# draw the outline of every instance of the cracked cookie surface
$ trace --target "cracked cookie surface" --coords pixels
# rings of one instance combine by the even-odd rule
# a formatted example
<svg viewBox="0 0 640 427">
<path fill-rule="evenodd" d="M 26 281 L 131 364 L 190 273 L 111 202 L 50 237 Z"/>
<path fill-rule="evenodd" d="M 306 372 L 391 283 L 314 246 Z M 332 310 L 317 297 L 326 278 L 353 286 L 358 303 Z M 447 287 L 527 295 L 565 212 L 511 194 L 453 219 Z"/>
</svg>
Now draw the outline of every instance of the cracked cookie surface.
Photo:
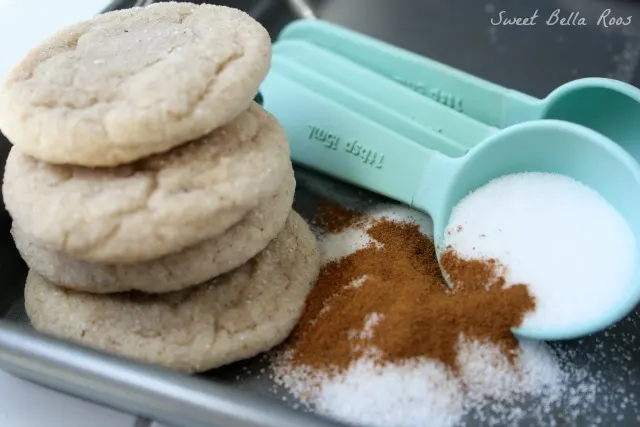
<svg viewBox="0 0 640 427">
<path fill-rule="evenodd" d="M 258 22 L 242 11 L 222 6 L 167 2 L 149 6 L 106 13 L 64 29 L 31 50 L 8 74 L 0 87 L 0 129 L 10 141 L 26 153 L 50 163 L 90 166 L 115 166 L 168 150 L 185 142 L 199 137 L 226 123 L 248 107 L 269 69 L 271 57 L 271 42 L 268 33 Z"/>
<path fill-rule="evenodd" d="M 180 251 L 221 234 L 258 206 L 261 200 L 279 192 L 286 176 L 293 173 L 286 134 L 275 118 L 254 102 L 250 107 L 231 122 L 204 137 L 166 152 L 146 158 L 134 163 L 113 168 L 88 168 L 76 166 L 48 164 L 22 153 L 14 147 L 9 154 L 5 168 L 3 195 L 6 208 L 16 225 L 35 241 L 46 248 L 59 251 L 80 260 L 101 263 L 133 263 L 147 261 Z"/>
<path fill-rule="evenodd" d="M 307 224 L 295 211 L 291 212 L 284 229 L 265 249 L 247 263 L 229 273 L 199 286 L 174 293 L 152 295 L 137 293 L 98 295 L 65 290 L 57 287 L 33 272 L 29 273 L 25 289 L 25 306 L 32 325 L 39 331 L 122 356 L 160 365 L 186 373 L 201 372 L 257 355 L 279 344 L 288 336 L 300 317 L 308 294 L 317 279 L 320 263 L 316 241 Z"/>
<path fill-rule="evenodd" d="M 109 293 L 135 290 L 150 293 L 158 293 L 180 290 L 203 282 L 238 267 L 264 249 L 268 244 L 283 228 L 292 206 L 295 187 L 295 179 L 292 172 L 285 180 L 281 190 L 275 195 L 262 200 L 259 206 L 221 235 L 180 252 L 158 259 L 136 264 L 100 264 L 83 262 L 56 251 L 49 250 L 37 244 L 14 224 L 12 231 L 15 243 L 21 255 L 31 269 L 48 280 L 60 286 L 81 291 L 96 293 Z"/>
</svg>

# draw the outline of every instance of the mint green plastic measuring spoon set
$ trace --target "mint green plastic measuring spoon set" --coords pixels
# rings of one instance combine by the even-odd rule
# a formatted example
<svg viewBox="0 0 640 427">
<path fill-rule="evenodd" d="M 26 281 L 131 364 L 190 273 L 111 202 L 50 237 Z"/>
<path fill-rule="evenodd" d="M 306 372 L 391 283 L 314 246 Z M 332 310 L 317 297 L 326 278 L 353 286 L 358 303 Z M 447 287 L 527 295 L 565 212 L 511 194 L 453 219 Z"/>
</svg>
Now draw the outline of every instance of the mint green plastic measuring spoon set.
<svg viewBox="0 0 640 427">
<path fill-rule="evenodd" d="M 322 47 L 368 69 L 409 87 L 421 94 L 444 104 L 486 125 L 502 128 L 521 122 L 538 119 L 556 119 L 577 123 L 596 130 L 621 145 L 635 157 L 640 159 L 640 120 L 640 91 L 633 86 L 620 81 L 602 78 L 585 78 L 572 81 L 557 88 L 542 100 L 492 83 L 430 59 L 325 21 L 295 21 L 281 32 L 278 42 L 292 40 L 305 41 Z"/>
<path fill-rule="evenodd" d="M 623 215 L 634 232 L 637 247 L 636 266 L 640 265 L 640 166 L 627 150 L 635 144 L 638 125 L 623 122 L 629 115 L 622 110 L 625 105 L 640 114 L 640 108 L 631 101 L 639 99 L 637 88 L 604 79 L 589 79 L 586 89 L 576 89 L 576 81 L 565 86 L 544 102 L 500 87 L 367 37 L 322 21 L 299 21 L 287 27 L 275 44 L 271 70 L 260 89 L 264 99 L 264 107 L 278 118 L 290 137 L 292 161 L 406 204 L 429 214 L 433 220 L 435 247 L 439 248 L 452 208 L 471 191 L 502 175 L 528 171 L 558 173 L 572 177 L 596 190 Z M 521 337 L 550 340 L 574 338 L 602 330 L 628 314 L 640 300 L 640 269 L 636 268 L 635 276 L 625 299 L 597 316 L 565 328 L 537 328 L 524 326 L 513 331 Z M 388 75 L 398 80 L 412 75 L 429 94 L 449 94 L 445 105 L 393 81 Z M 604 114 L 595 114 L 590 106 L 582 105 L 585 96 L 593 98 L 597 96 L 604 100 L 620 102 L 623 106 L 602 104 Z M 415 62 L 403 62 L 392 59 L 405 54 Z"/>
</svg>

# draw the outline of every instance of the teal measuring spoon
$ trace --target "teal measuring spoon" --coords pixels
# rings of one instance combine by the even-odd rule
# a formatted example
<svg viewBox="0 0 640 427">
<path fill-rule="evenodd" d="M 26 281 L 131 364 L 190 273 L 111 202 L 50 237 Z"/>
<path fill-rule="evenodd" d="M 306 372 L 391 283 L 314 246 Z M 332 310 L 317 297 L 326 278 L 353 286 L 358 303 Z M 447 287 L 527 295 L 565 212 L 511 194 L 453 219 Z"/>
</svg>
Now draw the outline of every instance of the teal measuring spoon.
<svg viewBox="0 0 640 427">
<path fill-rule="evenodd" d="M 371 120 L 397 133 L 422 144 L 427 148 L 433 149 L 452 157 L 459 157 L 468 151 L 468 147 L 442 132 L 423 126 L 415 121 L 411 120 L 400 112 L 366 96 L 362 92 L 348 88 L 320 72 L 281 55 L 273 55 L 271 66 L 271 73 L 285 78 L 302 86 L 322 88 L 322 93 L 336 102 L 348 105 L 351 110 L 365 115 Z M 457 116 L 445 108 L 438 117 L 440 121 L 458 133 L 463 132 L 468 124 L 476 124 L 477 122 L 464 116 L 457 117 L 452 121 L 446 117 Z M 406 89 L 403 93 L 394 92 L 396 96 L 401 103 L 403 96 L 414 97 L 419 96 Z M 318 132 L 318 139 L 331 139 L 330 135 L 325 132 Z M 386 79 L 377 75 L 374 80 L 369 81 L 374 85 Z M 420 103 L 434 104 L 427 100 L 419 99 Z M 438 133 L 441 138 L 434 138 L 433 133 Z"/>
<path fill-rule="evenodd" d="M 515 125 L 491 135 L 462 156 L 454 158 L 425 146 L 440 147 L 450 143 L 441 134 L 423 129 L 422 137 L 432 141 L 419 143 L 390 129 L 378 119 L 389 111 L 344 86 L 338 101 L 322 82 L 340 86 L 328 79 L 293 80 L 276 61 L 260 89 L 263 96 L 264 107 L 276 117 L 286 130 L 290 141 L 292 160 L 296 163 L 411 206 L 430 215 L 434 224 L 434 240 L 439 255 L 446 225 L 453 207 L 471 191 L 502 175 L 526 171 L 536 171 L 564 174 L 580 181 L 596 190 L 623 215 L 632 229 L 638 246 L 640 242 L 640 196 L 640 166 L 628 153 L 605 136 L 577 124 L 553 120 L 540 120 Z M 588 319 L 564 328 L 523 327 L 513 330 L 519 337 L 550 340 L 575 338 L 602 330 L 628 314 L 640 300 L 640 276 L 638 268 L 625 299 Z"/>
<path fill-rule="evenodd" d="M 460 149 L 459 156 L 465 153 L 468 149 L 498 130 L 497 128 L 487 125 L 460 113 L 452 113 L 449 108 L 396 83 L 381 75 L 328 50 L 305 41 L 297 40 L 284 40 L 276 43 L 273 47 L 272 61 L 291 61 L 305 68 L 305 78 L 309 72 L 319 74 L 371 99 L 413 121 L 445 136 L 457 142 Z"/>
<path fill-rule="evenodd" d="M 323 47 L 348 59 L 414 90 L 451 108 L 490 126 L 502 128 L 526 121 L 540 119 L 557 119 L 579 124 L 597 131 L 624 147 L 635 159 L 640 160 L 640 91 L 633 86 L 617 80 L 602 78 L 583 78 L 565 84 L 555 89 L 545 99 L 539 99 L 482 79 L 441 63 L 362 34 L 322 20 L 300 20 L 292 23 L 282 31 L 276 43 L 287 40 L 304 40 Z"/>
</svg>

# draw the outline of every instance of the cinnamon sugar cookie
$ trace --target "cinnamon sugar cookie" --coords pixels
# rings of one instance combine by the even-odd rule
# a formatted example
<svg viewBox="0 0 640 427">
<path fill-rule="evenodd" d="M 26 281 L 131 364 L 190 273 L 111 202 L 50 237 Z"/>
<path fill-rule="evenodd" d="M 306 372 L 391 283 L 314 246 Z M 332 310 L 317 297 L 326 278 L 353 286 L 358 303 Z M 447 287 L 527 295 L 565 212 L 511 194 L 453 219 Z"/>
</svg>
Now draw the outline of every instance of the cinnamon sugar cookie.
<svg viewBox="0 0 640 427">
<path fill-rule="evenodd" d="M 94 293 L 109 293 L 135 290 L 150 293 L 159 293 L 180 290 L 203 282 L 238 267 L 264 249 L 268 244 L 283 228 L 292 206 L 295 186 L 295 180 L 292 173 L 285 181 L 281 190 L 274 196 L 268 197 L 254 210 L 248 213 L 243 219 L 221 235 L 179 252 L 158 259 L 136 264 L 99 264 L 83 262 L 72 258 L 60 252 L 46 249 L 29 238 L 24 232 L 14 225 L 12 232 L 16 246 L 29 267 L 47 280 L 67 288 Z"/>
<path fill-rule="evenodd" d="M 189 373 L 204 371 L 256 355 L 281 343 L 290 333 L 301 316 L 306 298 L 317 278 L 319 270 L 319 257 L 315 239 L 304 220 L 296 213 L 292 211 L 284 229 L 260 254 L 236 270 L 196 287 L 172 293 L 155 295 L 134 293 L 99 295 L 67 290 L 57 287 L 32 271 L 28 276 L 25 291 L 25 306 L 32 324 L 36 330 L 111 353 Z"/>
<path fill-rule="evenodd" d="M 276 194 L 292 171 L 288 141 L 284 131 L 275 118 L 254 102 L 250 108 L 228 124 L 199 139 L 166 152 L 146 158 L 132 164 L 111 168 L 88 168 L 77 166 L 48 164 L 20 152 L 15 146 L 8 155 L 3 184 L 4 203 L 17 227 L 38 244 L 80 260 L 101 263 L 137 263 L 166 256 L 220 235 L 258 206 L 261 200 Z"/>
<path fill-rule="evenodd" d="M 161 2 L 147 7 L 108 12 L 63 29 L 30 51 L 9 73 L 0 87 L 0 130 L 25 153 L 50 163 L 90 166 L 115 166 L 168 150 L 190 140 L 198 138 L 231 120 L 248 107 L 269 69 L 271 57 L 271 42 L 269 34 L 258 22 L 242 11 L 224 6 L 175 2 Z"/>
</svg>

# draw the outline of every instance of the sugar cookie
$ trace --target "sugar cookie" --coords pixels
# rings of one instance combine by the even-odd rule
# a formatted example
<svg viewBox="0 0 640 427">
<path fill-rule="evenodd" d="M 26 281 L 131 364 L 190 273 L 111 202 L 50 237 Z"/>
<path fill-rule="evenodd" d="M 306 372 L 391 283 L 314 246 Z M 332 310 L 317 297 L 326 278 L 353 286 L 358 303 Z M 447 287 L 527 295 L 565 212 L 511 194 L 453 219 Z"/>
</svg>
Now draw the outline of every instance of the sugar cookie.
<svg viewBox="0 0 640 427">
<path fill-rule="evenodd" d="M 28 275 L 25 291 L 25 307 L 35 330 L 122 356 L 144 361 L 188 373 L 204 371 L 257 355 L 281 343 L 290 333 L 301 315 L 306 298 L 317 278 L 320 263 L 315 238 L 302 218 L 292 211 L 284 230 L 258 255 L 246 264 L 203 285 L 168 294 L 148 294 L 134 293 L 99 295 L 67 290 L 57 287 L 32 271 Z"/>
<path fill-rule="evenodd" d="M 231 120 L 248 107 L 269 69 L 271 57 L 271 39 L 262 25 L 240 10 L 223 6 L 174 2 L 162 2 L 143 8 L 136 8 L 105 13 L 62 30 L 33 49 L 10 71 L 0 87 L 0 130 L 25 153 L 50 163 L 92 166 L 115 166 L 168 150 L 190 140 L 198 138 Z"/>
<path fill-rule="evenodd" d="M 264 200 L 259 207 L 248 213 L 246 217 L 219 236 L 177 253 L 168 255 L 160 259 L 134 264 L 96 264 L 76 260 L 60 252 L 49 250 L 37 244 L 14 225 L 12 232 L 16 246 L 28 266 L 35 272 L 57 285 L 81 291 L 96 293 L 109 293 L 135 290 L 150 293 L 160 293 L 180 290 L 200 283 L 227 272 L 243 264 L 265 248 L 268 244 L 283 228 L 292 206 L 295 184 L 293 175 L 286 179 L 282 189 L 275 195 Z"/>
<path fill-rule="evenodd" d="M 59 251 L 80 260 L 102 263 L 136 263 L 158 258 L 177 252 L 219 235 L 239 221 L 265 198 L 277 193 L 286 177 L 292 173 L 289 147 L 285 132 L 274 117 L 254 103 L 250 108 L 225 126 L 202 138 L 161 154 L 146 158 L 135 163 L 114 168 L 89 168 L 65 165 L 51 165 L 24 154 L 14 147 L 8 156 L 3 185 L 4 202 L 16 225 L 33 240 L 49 249 Z"/>
</svg>

